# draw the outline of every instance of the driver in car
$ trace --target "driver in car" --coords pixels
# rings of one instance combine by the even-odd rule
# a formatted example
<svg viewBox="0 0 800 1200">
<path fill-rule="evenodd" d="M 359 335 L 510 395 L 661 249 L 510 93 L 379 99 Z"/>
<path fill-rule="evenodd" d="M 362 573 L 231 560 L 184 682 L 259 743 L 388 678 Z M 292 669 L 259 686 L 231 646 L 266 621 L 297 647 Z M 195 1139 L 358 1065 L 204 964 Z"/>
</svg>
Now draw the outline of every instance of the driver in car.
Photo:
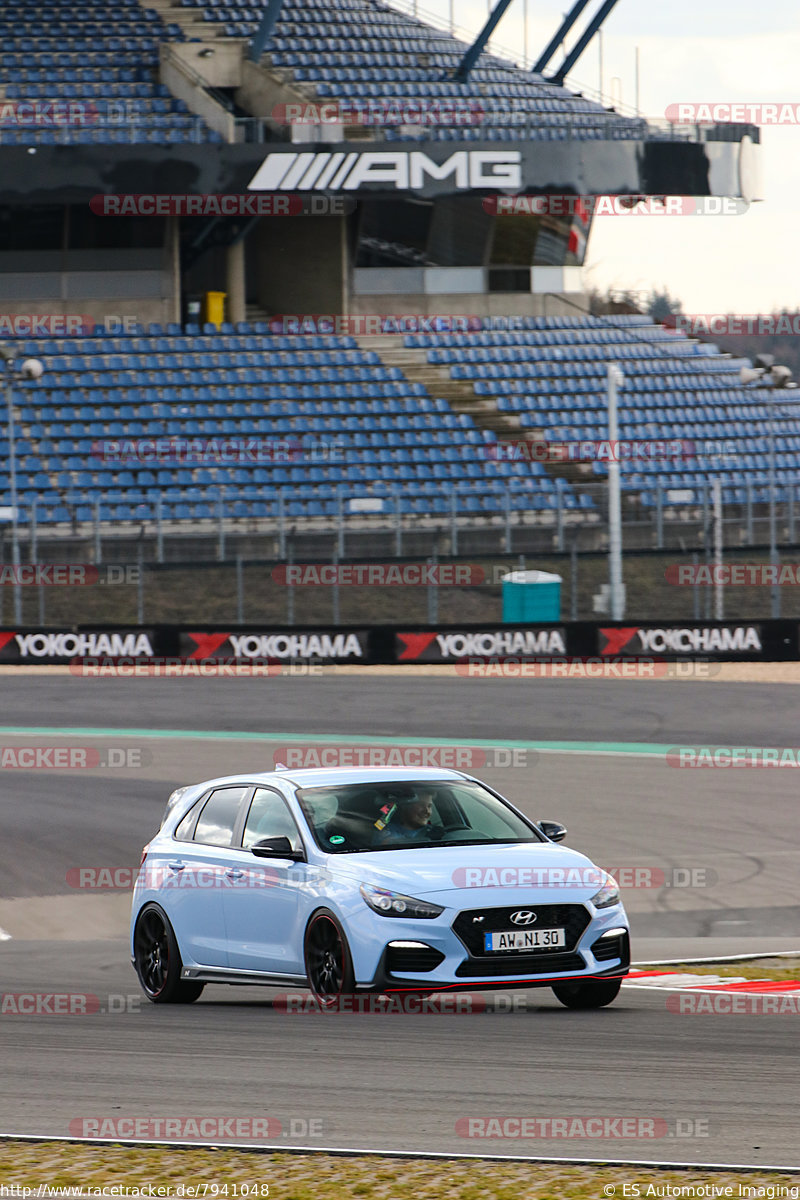
<svg viewBox="0 0 800 1200">
<path fill-rule="evenodd" d="M 416 791 L 410 790 L 392 797 L 393 806 L 385 813 L 374 841 L 375 846 L 385 845 L 392 842 L 405 842 L 429 838 L 431 831 L 430 822 L 433 808 L 434 790 L 421 788 Z"/>
</svg>

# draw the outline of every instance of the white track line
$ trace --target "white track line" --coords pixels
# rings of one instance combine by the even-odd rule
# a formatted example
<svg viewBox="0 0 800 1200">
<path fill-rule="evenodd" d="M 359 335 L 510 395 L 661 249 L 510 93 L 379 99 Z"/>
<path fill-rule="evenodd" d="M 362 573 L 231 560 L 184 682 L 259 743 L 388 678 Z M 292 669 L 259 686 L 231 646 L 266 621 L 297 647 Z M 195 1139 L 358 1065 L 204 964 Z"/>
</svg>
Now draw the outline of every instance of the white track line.
<svg viewBox="0 0 800 1200">
<path fill-rule="evenodd" d="M 325 1154 L 344 1157 L 378 1157 L 394 1159 L 453 1160 L 542 1163 L 546 1164 L 648 1167 L 658 1169 L 717 1170 L 800 1174 L 800 1165 L 702 1162 L 574 1157 L 557 1157 L 514 1155 L 471 1154 L 460 1152 L 440 1152 L 347 1147 L 313 1147 L 282 1144 L 189 1141 L 122 1138 L 84 1138 L 36 1134 L 0 1133 L 0 1143 L 8 1141 L 86 1145 L 141 1146 L 159 1146 L 184 1149 L 204 1149 L 248 1151 L 259 1153 L 293 1153 L 305 1155 L 318 1155 Z"/>
</svg>

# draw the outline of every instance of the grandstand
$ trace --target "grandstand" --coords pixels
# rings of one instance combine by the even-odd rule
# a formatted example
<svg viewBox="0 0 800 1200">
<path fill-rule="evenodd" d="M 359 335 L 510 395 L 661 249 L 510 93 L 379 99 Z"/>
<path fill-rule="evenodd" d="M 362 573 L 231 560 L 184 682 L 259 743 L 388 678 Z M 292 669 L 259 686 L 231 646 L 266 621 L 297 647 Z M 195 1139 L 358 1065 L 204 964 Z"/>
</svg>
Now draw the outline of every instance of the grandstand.
<svg viewBox="0 0 800 1200">
<path fill-rule="evenodd" d="M 625 464 L 623 487 L 642 502 L 685 511 L 717 477 L 730 504 L 765 500 L 764 440 L 773 417 L 769 392 L 739 386 L 740 361 L 638 318 L 591 318 L 577 280 L 591 221 L 576 239 L 573 219 L 492 216 L 482 204 L 493 178 L 464 188 L 448 154 L 494 154 L 503 141 L 523 191 L 605 189 L 611 169 L 619 191 L 709 194 L 711 178 L 734 177 L 759 137 L 752 128 L 667 129 L 617 112 L 484 51 L 465 83 L 451 79 L 468 46 L 435 27 L 374 0 L 285 0 L 262 54 L 249 55 L 265 10 L 243 0 L 92 0 L 75 12 L 65 2 L 3 1 L 0 10 L 4 44 L 0 62 L 0 304 L 11 320 L 24 313 L 79 314 L 87 329 L 79 336 L 20 337 L 14 351 L 45 364 L 41 381 L 15 381 L 17 488 L 22 516 L 55 531 L 161 522 L 301 520 L 322 529 L 351 512 L 443 523 L 457 516 L 480 523 L 599 523 L 596 494 L 580 487 L 606 470 L 601 462 L 565 470 L 547 462 L 504 460 L 497 443 L 527 434 L 545 442 L 602 438 L 605 427 L 605 364 L 613 358 L 626 370 L 621 436 L 634 440 L 681 436 L 697 445 L 689 458 Z M 409 142 L 421 155 L 423 183 L 399 190 L 364 168 L 351 213 L 288 221 L 273 217 L 97 217 L 96 197 L 135 193 L 246 193 L 271 155 L 290 161 L 294 188 L 316 193 L 300 148 L 327 161 Z M 410 333 L 402 337 L 275 333 L 272 313 L 393 313 L 471 313 L 469 332 Z M 294 444 L 291 458 L 237 462 L 109 460 L 106 440 L 249 438 Z M 210 290 L 227 292 L 227 321 L 201 324 L 188 316 L 187 300 Z M 793 417 L 778 416 L 778 477 L 788 487 L 800 430 Z M 287 104 L 339 103 L 342 117 L 329 124 L 287 123 Z M 8 439 L 0 440 L 0 504 L 9 500 Z M 413 102 L 437 113 L 435 122 L 407 120 Z M 736 444 L 735 461 L 707 448 L 720 440 Z M 498 329 L 497 314 L 514 314 L 514 328 Z"/>
</svg>

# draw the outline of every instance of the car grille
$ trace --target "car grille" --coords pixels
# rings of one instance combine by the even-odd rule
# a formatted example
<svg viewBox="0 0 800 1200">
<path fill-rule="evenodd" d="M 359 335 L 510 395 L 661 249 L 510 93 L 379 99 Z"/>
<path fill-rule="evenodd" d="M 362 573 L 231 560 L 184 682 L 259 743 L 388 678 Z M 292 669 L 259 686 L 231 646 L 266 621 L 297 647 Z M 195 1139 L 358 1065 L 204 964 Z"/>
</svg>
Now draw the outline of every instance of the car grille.
<svg viewBox="0 0 800 1200">
<path fill-rule="evenodd" d="M 464 944 L 472 957 L 495 962 L 506 958 L 523 959 L 518 951 L 496 951 L 487 955 L 484 949 L 484 933 L 509 930 L 516 928 L 510 918 L 513 913 L 525 909 L 536 914 L 536 922 L 524 928 L 535 929 L 565 928 L 565 951 L 573 950 L 591 920 L 588 910 L 581 904 L 546 905 L 528 906 L 518 904 L 510 907 L 469 910 L 459 913 L 452 925 L 453 930 Z M 530 956 L 538 958 L 551 952 L 548 946 L 539 951 L 533 951 Z"/>
<path fill-rule="evenodd" d="M 629 965 L 630 957 L 629 935 L 625 932 L 616 937 L 600 938 L 592 945 L 591 949 L 597 961 L 607 961 L 620 959 L 623 965 Z"/>
<path fill-rule="evenodd" d="M 585 970 L 586 962 L 580 953 L 524 955 L 517 953 L 511 958 L 498 953 L 490 959 L 484 958 L 480 960 L 468 959 L 461 963 L 455 972 L 456 976 L 464 978 L 493 978 L 511 976 L 555 975 L 562 973 Z"/>
<path fill-rule="evenodd" d="M 424 973 L 434 970 L 444 959 L 444 955 L 439 951 L 430 947 L 412 947 L 406 948 L 389 946 L 387 950 L 386 963 L 386 969 L 389 974 L 398 973 Z"/>
</svg>

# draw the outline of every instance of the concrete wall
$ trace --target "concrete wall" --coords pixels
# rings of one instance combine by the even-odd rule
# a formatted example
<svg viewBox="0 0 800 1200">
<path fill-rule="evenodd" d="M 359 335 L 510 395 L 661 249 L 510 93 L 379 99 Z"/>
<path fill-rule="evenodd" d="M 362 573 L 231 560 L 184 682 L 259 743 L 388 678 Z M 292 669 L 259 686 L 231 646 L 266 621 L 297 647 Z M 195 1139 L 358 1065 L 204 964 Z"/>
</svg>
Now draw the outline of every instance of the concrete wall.
<svg viewBox="0 0 800 1200">
<path fill-rule="evenodd" d="M 176 44 L 161 44 L 160 80 L 176 98 L 184 100 L 191 111 L 203 119 L 209 127 L 217 132 L 229 143 L 235 142 L 235 119 L 227 110 L 203 90 L 203 85 L 216 86 L 237 86 L 238 69 L 232 60 L 227 67 L 221 62 L 220 68 L 206 67 L 206 63 L 214 63 L 218 51 L 214 48 L 214 58 L 200 59 L 197 54 L 188 62 L 186 54 L 178 54 Z M 204 71 L 219 75 L 222 80 L 229 74 L 232 78 L 231 82 L 215 84 L 198 70 L 202 64 Z M 198 43 L 179 47 L 184 51 L 196 46 L 198 51 L 204 47 Z"/>
<path fill-rule="evenodd" d="M 347 231 L 346 217 L 331 216 L 308 219 L 264 218 L 247 240 L 246 253 L 249 271 L 255 270 L 258 302 L 267 312 L 284 314 L 305 313 L 340 313 L 349 311 Z"/>
</svg>

